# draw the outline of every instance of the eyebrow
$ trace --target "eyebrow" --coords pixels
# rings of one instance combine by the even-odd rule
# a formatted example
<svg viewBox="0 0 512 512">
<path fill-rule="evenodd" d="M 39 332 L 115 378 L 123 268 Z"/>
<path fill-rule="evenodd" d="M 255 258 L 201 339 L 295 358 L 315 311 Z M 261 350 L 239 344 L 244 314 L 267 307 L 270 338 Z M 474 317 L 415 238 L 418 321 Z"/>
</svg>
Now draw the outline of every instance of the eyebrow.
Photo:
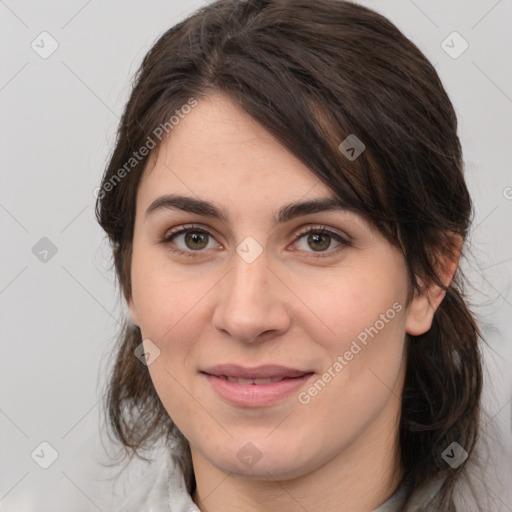
<svg viewBox="0 0 512 512">
<path fill-rule="evenodd" d="M 213 218 L 228 222 L 229 217 L 226 210 L 215 205 L 211 202 L 191 197 L 176 195 L 165 195 L 154 200 L 145 212 L 146 217 L 158 211 L 165 210 L 179 210 Z M 275 223 L 284 223 L 300 216 L 322 212 L 331 211 L 347 211 L 352 209 L 348 205 L 341 200 L 336 198 L 326 197 L 307 201 L 290 203 L 281 207 L 276 213 L 275 218 Z"/>
</svg>

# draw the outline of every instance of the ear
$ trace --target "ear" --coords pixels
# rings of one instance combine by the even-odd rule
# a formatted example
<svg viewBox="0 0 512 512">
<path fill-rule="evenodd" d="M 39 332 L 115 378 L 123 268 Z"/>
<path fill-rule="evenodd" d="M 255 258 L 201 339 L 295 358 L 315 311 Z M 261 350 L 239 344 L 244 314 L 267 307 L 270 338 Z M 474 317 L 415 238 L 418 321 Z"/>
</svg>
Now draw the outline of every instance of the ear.
<svg viewBox="0 0 512 512">
<path fill-rule="evenodd" d="M 416 336 L 423 334 L 431 328 L 432 323 L 435 312 L 441 303 L 447 292 L 438 285 L 433 283 L 427 286 L 420 282 L 420 291 L 415 290 L 415 294 L 408 308 L 405 327 L 408 334 Z M 451 236 L 451 250 L 450 254 L 444 254 L 438 258 L 436 266 L 444 286 L 448 287 L 452 280 L 458 266 L 462 245 L 462 238 L 458 235 Z"/>
<path fill-rule="evenodd" d="M 131 319 L 134 325 L 135 325 L 140 328 L 137 310 L 132 295 L 130 295 L 130 296 L 127 301 L 127 302 L 129 309 Z"/>
</svg>

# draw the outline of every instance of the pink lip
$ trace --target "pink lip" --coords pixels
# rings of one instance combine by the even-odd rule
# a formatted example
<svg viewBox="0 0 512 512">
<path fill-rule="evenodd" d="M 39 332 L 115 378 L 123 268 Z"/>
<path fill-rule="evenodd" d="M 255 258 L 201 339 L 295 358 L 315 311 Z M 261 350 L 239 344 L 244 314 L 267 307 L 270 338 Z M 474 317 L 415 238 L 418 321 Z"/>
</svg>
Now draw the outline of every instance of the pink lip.
<svg viewBox="0 0 512 512">
<path fill-rule="evenodd" d="M 273 365 L 269 365 L 252 368 L 246 368 L 235 365 L 220 365 L 206 369 L 203 373 L 216 392 L 223 398 L 235 405 L 246 407 L 262 407 L 271 405 L 297 390 L 307 382 L 312 376 L 314 372 L 294 369 Z M 275 382 L 260 384 L 253 383 L 243 384 L 227 380 L 225 376 L 248 379 L 255 379 L 276 378 L 283 379 Z"/>
</svg>

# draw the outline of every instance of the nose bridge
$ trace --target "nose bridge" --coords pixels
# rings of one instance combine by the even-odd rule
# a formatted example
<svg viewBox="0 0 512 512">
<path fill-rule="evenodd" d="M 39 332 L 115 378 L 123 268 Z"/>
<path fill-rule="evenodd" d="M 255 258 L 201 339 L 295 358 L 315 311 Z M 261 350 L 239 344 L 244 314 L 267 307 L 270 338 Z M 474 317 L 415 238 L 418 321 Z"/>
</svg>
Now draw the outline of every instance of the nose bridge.
<svg viewBox="0 0 512 512">
<path fill-rule="evenodd" d="M 265 308 L 264 299 L 270 299 L 270 294 L 264 296 L 263 291 L 268 289 L 268 276 L 269 272 L 265 259 L 261 257 L 250 263 L 237 256 L 234 260 L 233 268 L 228 279 L 229 285 L 229 290 L 224 298 L 231 308 L 238 308 L 241 312 L 249 308 Z M 258 311 L 252 310 L 253 316 Z"/>
<path fill-rule="evenodd" d="M 236 296 L 237 300 L 241 303 L 246 301 L 250 303 L 254 300 L 256 295 L 263 289 L 268 282 L 268 271 L 266 258 L 262 255 L 254 261 L 250 262 L 245 261 L 242 257 L 237 256 L 234 260 L 234 267 L 232 273 L 232 291 Z"/>
<path fill-rule="evenodd" d="M 245 261 L 243 257 L 235 255 L 232 269 L 227 275 L 219 296 L 214 317 L 214 323 L 216 328 L 229 334 L 234 337 L 247 342 L 255 340 L 264 332 L 282 332 L 288 328 L 290 320 L 284 306 L 283 299 L 279 292 L 271 282 L 273 275 L 269 268 L 266 258 L 262 255 L 251 262 Z"/>
</svg>

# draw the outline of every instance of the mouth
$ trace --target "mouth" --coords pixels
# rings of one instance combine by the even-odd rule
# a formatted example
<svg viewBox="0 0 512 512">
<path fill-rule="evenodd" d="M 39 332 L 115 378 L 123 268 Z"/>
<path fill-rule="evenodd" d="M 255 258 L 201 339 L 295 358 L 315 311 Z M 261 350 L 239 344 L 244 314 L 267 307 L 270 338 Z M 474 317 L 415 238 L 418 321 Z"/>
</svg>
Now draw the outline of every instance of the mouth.
<svg viewBox="0 0 512 512">
<path fill-rule="evenodd" d="M 230 382 L 245 385 L 260 385 L 269 384 L 286 380 L 300 379 L 302 377 L 309 374 L 304 374 L 297 377 L 284 377 L 280 378 L 276 377 L 272 378 L 247 378 L 235 377 L 223 375 L 215 375 L 220 379 L 227 380 Z"/>
<path fill-rule="evenodd" d="M 268 406 L 284 398 L 300 388 L 314 375 L 313 371 L 292 368 L 274 365 L 268 365 L 250 368 L 231 364 L 227 365 L 218 365 L 199 372 L 205 376 L 212 387 L 222 398 L 235 405 L 246 407 L 261 407 Z"/>
<path fill-rule="evenodd" d="M 289 379 L 301 377 L 309 373 L 314 373 L 310 370 L 304 370 L 278 365 L 263 365 L 256 367 L 245 367 L 234 364 L 220 364 L 205 369 L 201 372 L 220 378 L 225 378 L 233 382 L 238 382 L 244 384 L 264 384 L 279 381 L 285 379 Z"/>
</svg>

